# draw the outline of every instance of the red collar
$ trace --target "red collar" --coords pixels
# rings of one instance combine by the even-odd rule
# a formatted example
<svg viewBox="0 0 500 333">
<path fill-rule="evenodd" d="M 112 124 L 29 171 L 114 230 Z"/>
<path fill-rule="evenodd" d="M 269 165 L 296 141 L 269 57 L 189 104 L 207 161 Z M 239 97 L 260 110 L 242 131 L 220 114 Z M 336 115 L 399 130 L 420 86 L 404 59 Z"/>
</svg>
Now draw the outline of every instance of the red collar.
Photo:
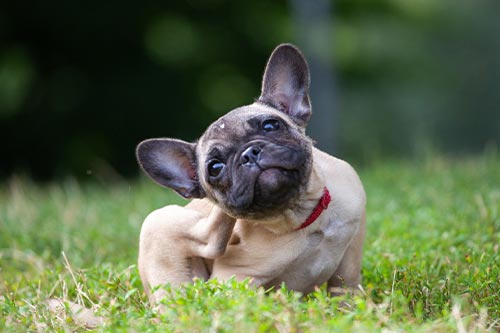
<svg viewBox="0 0 500 333">
<path fill-rule="evenodd" d="M 331 197 L 327 187 L 324 187 L 324 189 L 323 194 L 318 203 L 308 218 L 297 228 L 294 230 L 299 230 L 305 228 L 314 222 L 328 206 L 331 201 Z"/>
</svg>

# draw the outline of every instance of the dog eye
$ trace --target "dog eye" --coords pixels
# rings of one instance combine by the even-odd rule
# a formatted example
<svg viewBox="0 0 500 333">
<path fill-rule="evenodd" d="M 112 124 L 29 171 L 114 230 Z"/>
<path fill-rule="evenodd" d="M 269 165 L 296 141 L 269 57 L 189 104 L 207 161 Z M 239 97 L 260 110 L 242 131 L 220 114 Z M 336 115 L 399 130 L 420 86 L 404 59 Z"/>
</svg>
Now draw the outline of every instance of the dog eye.
<svg viewBox="0 0 500 333">
<path fill-rule="evenodd" d="M 208 164 L 208 173 L 210 177 L 217 177 L 221 173 L 225 166 L 225 164 L 218 160 L 211 160 Z"/>
<path fill-rule="evenodd" d="M 274 119 L 268 119 L 262 122 L 262 128 L 265 132 L 269 132 L 274 131 L 279 129 L 280 125 L 278 120 Z"/>
</svg>

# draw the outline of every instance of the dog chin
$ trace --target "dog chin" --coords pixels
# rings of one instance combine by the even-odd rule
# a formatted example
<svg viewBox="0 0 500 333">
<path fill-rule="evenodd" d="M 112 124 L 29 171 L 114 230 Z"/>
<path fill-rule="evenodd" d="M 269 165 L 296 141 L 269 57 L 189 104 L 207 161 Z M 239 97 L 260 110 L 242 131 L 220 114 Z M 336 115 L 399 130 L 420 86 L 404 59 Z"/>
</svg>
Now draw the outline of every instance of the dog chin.
<svg viewBox="0 0 500 333">
<path fill-rule="evenodd" d="M 295 185 L 295 181 L 291 178 L 293 172 L 285 170 L 278 168 L 269 168 L 261 172 L 257 178 L 255 184 L 256 195 L 259 194 L 264 197 L 268 196 L 269 198 L 265 198 L 266 200 L 271 198 L 278 199 L 284 194 L 288 192 L 293 185 Z M 276 200 L 272 200 L 271 202 L 276 202 Z"/>
<path fill-rule="evenodd" d="M 279 212 L 286 208 L 294 198 L 298 196 L 299 180 L 299 171 L 294 171 L 286 170 L 279 168 L 268 168 L 259 173 L 255 178 L 253 185 L 253 191 L 248 190 L 248 196 L 244 195 L 237 196 L 237 199 L 227 209 L 229 214 L 240 218 L 260 218 L 272 215 L 276 212 Z"/>
</svg>

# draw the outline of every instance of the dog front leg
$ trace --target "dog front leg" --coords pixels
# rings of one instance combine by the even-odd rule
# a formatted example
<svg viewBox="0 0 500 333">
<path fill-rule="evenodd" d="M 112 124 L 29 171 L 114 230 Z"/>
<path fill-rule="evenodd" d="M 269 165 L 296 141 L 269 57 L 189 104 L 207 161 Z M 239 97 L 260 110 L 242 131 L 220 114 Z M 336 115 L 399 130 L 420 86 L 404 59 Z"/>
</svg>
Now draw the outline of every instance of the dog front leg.
<svg viewBox="0 0 500 333">
<path fill-rule="evenodd" d="M 224 254 L 232 234 L 236 219 L 227 215 L 223 210 L 216 206 L 213 207 L 206 221 L 206 222 L 195 224 L 185 236 L 193 241 L 190 243 L 192 255 L 208 259 L 216 259 Z"/>
<path fill-rule="evenodd" d="M 210 274 L 203 263 L 207 259 L 211 259 L 224 254 L 236 220 L 228 216 L 217 207 L 213 208 L 208 217 L 204 217 L 200 212 L 182 207 L 176 206 L 168 206 L 150 214 L 143 224 L 141 231 L 138 263 L 140 275 L 146 292 L 152 304 L 157 304 L 165 295 L 164 289 L 158 288 L 152 293 L 151 289 L 168 283 L 174 287 L 190 281 L 196 277 L 208 278 Z"/>
</svg>

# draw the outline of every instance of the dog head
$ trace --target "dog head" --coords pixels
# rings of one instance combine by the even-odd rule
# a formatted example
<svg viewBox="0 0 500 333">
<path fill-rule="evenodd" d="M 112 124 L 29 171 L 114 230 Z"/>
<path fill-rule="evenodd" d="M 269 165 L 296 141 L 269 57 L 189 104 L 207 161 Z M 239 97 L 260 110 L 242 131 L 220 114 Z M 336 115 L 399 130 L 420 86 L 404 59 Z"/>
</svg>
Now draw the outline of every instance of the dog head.
<svg viewBox="0 0 500 333">
<path fill-rule="evenodd" d="M 137 146 L 137 158 L 143 170 L 154 180 L 161 185 L 172 188 L 185 198 L 202 198 L 206 197 L 222 208 L 230 215 L 235 217 L 256 219 L 264 217 L 277 215 L 285 209 L 293 207 L 298 201 L 308 182 L 312 167 L 312 141 L 305 134 L 305 128 L 311 116 L 311 109 L 308 92 L 309 88 L 309 71 L 306 61 L 298 49 L 288 44 L 282 44 L 274 50 L 268 61 L 263 78 L 261 96 L 252 104 L 234 109 L 211 124 L 195 144 L 175 139 L 163 138 L 145 140 Z"/>
</svg>

